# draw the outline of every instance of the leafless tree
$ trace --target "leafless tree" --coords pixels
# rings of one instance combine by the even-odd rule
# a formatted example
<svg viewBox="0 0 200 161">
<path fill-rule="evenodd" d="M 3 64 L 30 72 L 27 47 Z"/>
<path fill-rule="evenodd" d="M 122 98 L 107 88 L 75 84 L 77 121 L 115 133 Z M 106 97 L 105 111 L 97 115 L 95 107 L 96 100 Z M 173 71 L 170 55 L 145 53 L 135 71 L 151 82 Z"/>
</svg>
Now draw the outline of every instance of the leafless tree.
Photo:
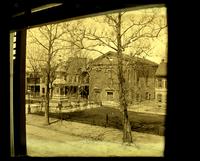
<svg viewBox="0 0 200 161">
<path fill-rule="evenodd" d="M 127 101 L 126 92 L 127 94 L 126 82 L 124 74 L 126 67 L 123 63 L 124 58 L 123 53 L 131 50 L 131 57 L 140 56 L 144 56 L 149 54 L 152 48 L 151 43 L 152 40 L 158 38 L 162 30 L 166 28 L 166 17 L 163 18 L 163 15 L 159 15 L 159 9 L 152 8 L 154 9 L 146 10 L 142 11 L 138 14 L 126 16 L 127 12 L 123 10 L 116 12 L 118 13 L 109 14 L 105 15 L 103 19 L 96 17 L 94 22 L 99 23 L 100 27 L 102 23 L 103 25 L 102 29 L 101 27 L 95 28 L 95 24 L 93 27 L 85 27 L 80 20 L 77 25 L 71 26 L 69 25 L 65 26 L 65 30 L 68 34 L 69 37 L 64 40 L 73 45 L 78 50 L 85 51 L 83 50 L 104 54 L 104 52 L 98 48 L 101 47 L 105 47 L 109 48 L 117 53 L 118 63 L 118 68 L 119 92 L 119 98 L 121 110 L 123 114 L 123 142 L 131 143 L 133 141 L 132 139 L 130 122 L 129 122 L 127 106 L 128 106 Z"/>
<path fill-rule="evenodd" d="M 60 39 L 64 34 L 64 32 L 60 32 L 60 24 L 49 24 L 51 25 L 47 25 L 31 30 L 29 30 L 30 38 L 31 38 L 30 43 L 32 44 L 41 51 L 40 54 L 40 59 L 38 60 L 41 71 L 43 74 L 45 78 L 46 92 L 46 102 L 45 111 L 46 123 L 49 124 L 49 111 L 50 95 L 50 91 L 52 88 L 52 84 L 56 77 L 55 76 L 55 72 L 58 67 L 61 63 L 57 60 L 61 52 L 64 48 L 63 47 L 62 42 Z"/>
<path fill-rule="evenodd" d="M 29 51 L 27 55 L 27 59 L 29 66 L 26 68 L 29 68 L 31 72 L 32 75 L 33 73 L 33 78 L 31 79 L 34 79 L 34 96 L 36 96 L 36 86 L 38 78 L 40 74 L 40 67 L 38 62 L 38 58 L 34 55 L 34 51 L 35 52 L 37 51 L 32 49 L 30 50 Z"/>
<path fill-rule="evenodd" d="M 122 52 L 126 50 L 126 48 L 131 47 L 132 44 L 134 48 L 134 42 L 135 44 L 139 41 L 142 40 L 142 41 L 146 40 L 148 43 L 148 39 L 150 39 L 158 37 L 160 32 L 166 27 L 166 24 L 165 24 L 161 26 L 161 24 L 156 24 L 157 19 L 157 15 L 156 11 L 152 10 L 152 15 L 148 15 L 144 13 L 144 15 L 141 15 L 141 18 L 136 17 L 132 17 L 131 20 L 131 24 L 125 27 L 126 28 L 122 27 L 123 23 L 123 19 L 122 19 L 125 14 L 125 12 L 121 11 L 117 14 L 115 15 L 106 15 L 105 22 L 106 22 L 112 27 L 114 32 L 115 32 L 114 40 L 112 39 L 111 41 L 113 45 L 112 46 L 117 53 L 118 59 L 118 68 L 119 90 L 119 94 L 120 106 L 122 110 L 123 116 L 123 142 L 132 142 L 131 128 L 128 116 L 127 106 L 128 106 L 127 102 L 128 102 L 126 95 L 127 92 L 126 87 L 126 80 L 124 76 L 124 73 L 123 56 Z M 146 50 L 150 50 L 148 44 L 145 50 L 144 49 L 144 48 L 147 43 L 143 43 L 141 47 L 138 48 L 132 56 L 136 55 L 140 55 L 144 53 Z M 103 43 L 106 43 L 101 39 L 99 40 Z M 95 37 L 99 39 L 98 37 L 94 36 Z M 132 32 L 129 31 L 133 30 Z M 129 34 L 125 34 L 128 33 L 129 32 Z M 107 45 L 110 46 L 110 44 Z"/>
</svg>

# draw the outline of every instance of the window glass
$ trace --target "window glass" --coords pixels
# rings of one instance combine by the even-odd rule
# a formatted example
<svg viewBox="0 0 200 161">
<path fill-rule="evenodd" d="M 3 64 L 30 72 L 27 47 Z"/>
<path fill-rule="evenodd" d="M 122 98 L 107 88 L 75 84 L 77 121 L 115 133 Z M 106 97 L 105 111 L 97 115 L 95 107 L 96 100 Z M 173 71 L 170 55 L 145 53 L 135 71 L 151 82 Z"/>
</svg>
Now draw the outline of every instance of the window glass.
<svg viewBox="0 0 200 161">
<path fill-rule="evenodd" d="M 58 23 L 51 23 L 31 28 L 27 30 L 27 45 L 26 62 L 27 82 L 26 86 L 30 88 L 32 101 L 27 101 L 26 108 L 31 107 L 31 112 L 26 115 L 27 143 L 27 151 L 29 156 L 129 156 L 134 156 L 138 155 L 145 156 L 149 155 L 154 156 L 163 156 L 164 150 L 164 124 L 165 110 L 161 111 L 163 115 L 158 115 L 157 107 L 157 103 L 163 101 L 162 95 L 157 93 L 162 92 L 163 83 L 159 76 L 161 70 L 157 71 L 159 65 L 162 59 L 167 57 L 167 16 L 165 7 L 154 7 L 134 10 L 130 9 L 132 8 L 113 11 L 85 17 L 80 17 L 74 20 L 63 21 Z M 130 146 L 120 144 L 123 142 L 130 143 Z M 140 145 L 140 148 L 136 150 L 135 145 Z M 157 81 L 156 86 L 154 83 L 154 77 Z M 155 143 L 155 149 L 151 147 Z M 148 120 L 150 115 L 152 121 Z"/>
</svg>

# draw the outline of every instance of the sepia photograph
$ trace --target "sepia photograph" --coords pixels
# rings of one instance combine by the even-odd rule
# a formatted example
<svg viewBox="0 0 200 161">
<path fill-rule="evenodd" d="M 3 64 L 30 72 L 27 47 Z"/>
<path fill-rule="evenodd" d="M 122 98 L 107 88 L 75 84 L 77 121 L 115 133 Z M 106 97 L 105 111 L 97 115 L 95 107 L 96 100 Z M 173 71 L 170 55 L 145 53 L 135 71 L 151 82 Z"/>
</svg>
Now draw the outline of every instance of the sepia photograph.
<svg viewBox="0 0 200 161">
<path fill-rule="evenodd" d="M 54 22 L 28 28 L 26 36 L 25 79 L 25 115 L 26 137 L 27 155 L 31 157 L 68 157 L 72 156 L 89 157 L 111 157 L 115 156 L 144 157 L 164 157 L 165 143 L 165 123 L 167 103 L 167 79 L 168 45 L 167 8 L 163 5 L 156 7 L 126 8 L 105 12 L 64 20 L 60 22 Z M 16 32 L 11 33 L 13 56 L 13 62 L 16 61 L 14 48 L 15 50 Z"/>
</svg>

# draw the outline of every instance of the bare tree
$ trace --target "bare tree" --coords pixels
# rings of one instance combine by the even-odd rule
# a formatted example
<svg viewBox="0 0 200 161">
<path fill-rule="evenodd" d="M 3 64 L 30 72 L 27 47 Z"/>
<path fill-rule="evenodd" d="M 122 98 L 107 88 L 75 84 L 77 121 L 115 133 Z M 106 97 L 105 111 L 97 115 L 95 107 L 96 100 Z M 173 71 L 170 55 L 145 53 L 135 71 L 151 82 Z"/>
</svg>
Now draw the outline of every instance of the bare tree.
<svg viewBox="0 0 200 161">
<path fill-rule="evenodd" d="M 122 125 L 123 123 L 123 142 L 131 143 L 132 141 L 131 128 L 128 116 L 128 112 L 127 108 L 128 106 L 126 94 L 127 92 L 126 84 L 126 80 L 124 74 L 127 66 L 124 63 L 124 56 L 123 52 L 131 51 L 131 57 L 140 56 L 144 56 L 149 54 L 152 48 L 151 43 L 152 40 L 158 38 L 162 30 L 166 28 L 166 18 L 159 15 L 159 9 L 153 9 L 148 10 L 144 10 L 139 13 L 127 16 L 126 15 L 128 12 L 122 10 L 117 13 L 105 15 L 103 18 L 104 19 L 96 17 L 94 23 L 98 23 L 101 28 L 94 25 L 92 27 L 84 26 L 80 20 L 77 24 L 70 26 L 69 24 L 65 26 L 64 30 L 68 33 L 68 38 L 64 40 L 78 49 L 76 50 L 96 52 L 103 54 L 105 53 L 99 47 L 106 47 L 113 51 L 117 52 L 118 64 L 117 72 L 119 84 L 119 98 L 120 106 L 123 116 Z"/>
<path fill-rule="evenodd" d="M 30 48 L 29 48 L 27 52 L 27 62 L 28 60 L 27 64 L 28 66 L 26 67 L 30 69 L 32 74 L 33 74 L 33 78 L 31 79 L 34 79 L 34 96 L 36 96 L 36 86 L 38 79 L 40 76 L 41 71 L 40 66 L 40 62 L 37 60 L 41 59 L 34 53 L 40 52 L 36 50 L 38 49 Z"/>
<path fill-rule="evenodd" d="M 45 111 L 46 123 L 49 124 L 49 110 L 50 96 L 50 92 L 52 85 L 52 84 L 55 79 L 55 72 L 59 65 L 58 59 L 60 52 L 60 51 L 64 49 L 62 43 L 63 42 L 59 39 L 65 34 L 60 30 L 60 24 L 49 24 L 51 25 L 46 25 L 32 30 L 28 30 L 31 32 L 29 32 L 31 39 L 31 44 L 34 44 L 36 48 L 39 48 L 41 52 L 42 51 L 40 56 L 40 60 L 38 60 L 40 68 L 45 78 L 46 90 L 46 102 Z"/>
<path fill-rule="evenodd" d="M 116 16 L 112 15 L 107 15 L 105 20 L 109 25 L 113 27 L 113 31 L 115 31 L 116 39 L 116 41 L 112 41 L 113 46 L 116 51 L 118 55 L 118 69 L 119 89 L 119 93 L 120 107 L 122 108 L 123 118 L 123 142 L 132 142 L 131 128 L 128 116 L 127 105 L 128 107 L 126 93 L 127 93 L 126 84 L 126 80 L 124 76 L 124 73 L 123 56 L 122 52 L 126 50 L 130 45 L 132 45 L 141 39 L 146 40 L 149 38 L 151 39 L 157 37 L 162 29 L 166 27 L 166 25 L 162 26 L 157 26 L 154 24 L 156 19 L 157 14 L 153 12 L 151 16 L 144 14 L 138 22 L 137 21 L 134 17 L 131 21 L 132 24 L 131 24 L 124 29 L 122 27 L 123 23 L 122 18 L 125 13 L 126 12 L 120 11 Z M 139 55 L 145 52 L 143 50 L 143 47 L 139 47 L 134 54 L 135 55 Z M 126 35 L 135 25 L 136 27 L 137 28 L 133 32 Z M 149 49 L 149 47 L 146 48 Z"/>
</svg>

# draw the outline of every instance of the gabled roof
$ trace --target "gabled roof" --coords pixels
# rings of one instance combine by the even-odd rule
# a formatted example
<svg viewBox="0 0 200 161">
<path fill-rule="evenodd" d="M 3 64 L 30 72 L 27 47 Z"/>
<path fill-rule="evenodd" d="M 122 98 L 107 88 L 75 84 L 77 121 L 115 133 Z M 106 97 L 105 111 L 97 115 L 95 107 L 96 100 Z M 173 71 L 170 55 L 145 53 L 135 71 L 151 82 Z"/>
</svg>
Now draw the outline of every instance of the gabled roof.
<svg viewBox="0 0 200 161">
<path fill-rule="evenodd" d="M 147 59 L 143 58 L 135 57 L 131 57 L 130 55 L 124 54 L 123 55 L 124 60 L 129 61 L 131 60 L 135 63 L 140 63 L 156 66 L 158 66 L 158 64 Z M 117 53 L 115 52 L 110 51 L 98 57 L 92 61 L 91 60 L 90 65 L 97 63 L 98 61 L 102 59 L 108 57 L 106 58 L 113 57 L 117 57 Z"/>
<path fill-rule="evenodd" d="M 109 56 L 115 56 L 113 55 L 117 53 L 110 51 L 100 56 L 89 62 L 89 66 L 90 65 L 97 63 L 98 61 L 103 59 L 104 58 L 109 58 Z"/>
<path fill-rule="evenodd" d="M 82 69 L 86 68 L 87 60 L 86 58 L 82 58 L 73 57 L 69 58 L 70 59 L 66 62 L 68 63 L 67 73 L 69 73 L 78 74 L 81 70 Z"/>
<path fill-rule="evenodd" d="M 167 76 L 167 64 L 163 59 L 162 61 L 158 67 L 156 71 L 156 74 L 155 75 L 159 77 L 160 75 L 160 77 L 164 77 Z"/>
<path fill-rule="evenodd" d="M 56 78 L 53 83 L 54 84 L 61 85 L 62 84 L 66 84 L 66 81 L 65 80 L 60 78 Z"/>
</svg>

